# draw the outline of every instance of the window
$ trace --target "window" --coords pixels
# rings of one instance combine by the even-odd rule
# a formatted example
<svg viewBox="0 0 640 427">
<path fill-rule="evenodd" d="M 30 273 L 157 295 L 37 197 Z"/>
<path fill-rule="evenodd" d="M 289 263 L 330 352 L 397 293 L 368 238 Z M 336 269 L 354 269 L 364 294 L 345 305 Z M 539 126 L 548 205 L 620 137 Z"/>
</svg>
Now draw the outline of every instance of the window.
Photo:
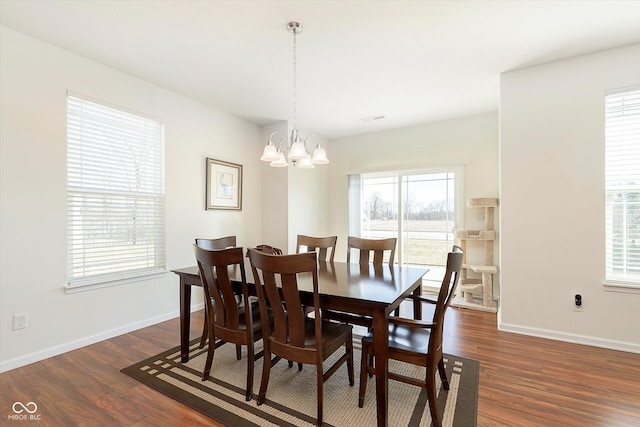
<svg viewBox="0 0 640 427">
<path fill-rule="evenodd" d="M 67 275 L 69 289 L 104 285 L 164 271 L 165 261 L 164 133 L 162 124 L 151 119 L 69 95 L 67 101 L 67 250 L 68 254 Z"/>
<path fill-rule="evenodd" d="M 441 266 L 446 265 L 446 257 L 454 242 L 454 227 L 456 222 L 455 197 L 462 192 L 456 189 L 456 173 L 453 169 L 440 171 L 392 172 L 357 175 L 350 175 L 350 234 L 368 238 L 398 238 L 397 261 L 402 264 Z"/>
<path fill-rule="evenodd" d="M 605 98 L 605 135 L 606 225 L 606 282 L 640 287 L 640 88 L 633 88 L 609 93 Z"/>
</svg>

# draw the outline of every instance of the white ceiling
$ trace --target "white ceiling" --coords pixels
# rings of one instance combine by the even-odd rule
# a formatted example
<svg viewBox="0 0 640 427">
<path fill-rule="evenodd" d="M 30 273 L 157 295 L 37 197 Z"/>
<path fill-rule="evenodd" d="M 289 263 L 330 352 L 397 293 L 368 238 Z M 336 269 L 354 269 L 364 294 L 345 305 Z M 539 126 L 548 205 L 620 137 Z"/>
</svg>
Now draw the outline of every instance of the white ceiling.
<svg viewBox="0 0 640 427">
<path fill-rule="evenodd" d="M 295 19 L 305 27 L 297 42 L 297 89 L 298 127 L 330 139 L 346 135 L 377 131 L 498 109 L 499 76 L 501 72 L 601 50 L 640 42 L 640 1 L 232 1 L 0 0 L 0 24 L 263 125 L 293 118 L 292 36 L 284 26 Z M 384 115 L 382 120 L 362 122 L 361 118 Z"/>
</svg>

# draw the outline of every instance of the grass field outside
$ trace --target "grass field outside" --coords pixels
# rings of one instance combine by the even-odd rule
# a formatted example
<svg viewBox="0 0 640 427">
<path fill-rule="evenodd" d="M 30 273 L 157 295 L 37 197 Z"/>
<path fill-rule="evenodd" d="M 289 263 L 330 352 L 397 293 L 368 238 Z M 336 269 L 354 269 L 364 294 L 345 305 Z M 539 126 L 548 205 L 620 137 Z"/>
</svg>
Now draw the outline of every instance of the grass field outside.
<svg viewBox="0 0 640 427">
<path fill-rule="evenodd" d="M 454 225 L 454 221 L 436 220 L 404 220 L 405 227 L 405 231 L 428 232 L 428 231 L 441 232 L 452 232 Z M 398 229 L 397 225 L 398 223 L 396 219 L 391 219 L 389 220 L 372 220 L 363 222 L 363 229 L 367 229 L 373 231 L 394 231 Z"/>
<path fill-rule="evenodd" d="M 405 237 L 401 261 L 405 264 L 428 265 L 445 265 L 446 257 L 453 244 L 453 221 L 435 220 L 408 220 L 404 222 L 405 227 L 404 232 L 410 237 Z M 363 222 L 363 237 L 372 238 L 379 238 L 390 237 L 392 232 L 397 232 L 397 220 L 375 220 Z M 395 251 L 400 252 L 398 247 Z"/>
</svg>

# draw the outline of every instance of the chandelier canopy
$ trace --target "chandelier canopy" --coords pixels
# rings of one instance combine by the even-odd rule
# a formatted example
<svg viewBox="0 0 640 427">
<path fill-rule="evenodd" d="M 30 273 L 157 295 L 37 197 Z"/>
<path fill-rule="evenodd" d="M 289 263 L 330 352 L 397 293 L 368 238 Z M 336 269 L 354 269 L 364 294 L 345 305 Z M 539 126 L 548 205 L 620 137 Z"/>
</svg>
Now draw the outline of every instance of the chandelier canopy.
<svg viewBox="0 0 640 427">
<path fill-rule="evenodd" d="M 308 153 L 307 142 L 310 138 L 320 138 L 315 135 L 311 135 L 303 140 L 300 138 L 297 126 L 296 81 L 296 35 L 302 32 L 302 25 L 297 22 L 288 22 L 287 27 L 288 31 L 293 34 L 293 127 L 288 144 L 283 138 L 281 133 L 276 131 L 271 134 L 267 142 L 260 160 L 270 162 L 270 166 L 275 167 L 285 167 L 289 165 L 288 160 L 295 166 L 301 168 L 314 168 L 316 164 L 325 164 L 329 163 L 325 149 L 318 142 L 312 156 Z M 272 140 L 276 135 L 280 138 L 276 141 Z"/>
</svg>

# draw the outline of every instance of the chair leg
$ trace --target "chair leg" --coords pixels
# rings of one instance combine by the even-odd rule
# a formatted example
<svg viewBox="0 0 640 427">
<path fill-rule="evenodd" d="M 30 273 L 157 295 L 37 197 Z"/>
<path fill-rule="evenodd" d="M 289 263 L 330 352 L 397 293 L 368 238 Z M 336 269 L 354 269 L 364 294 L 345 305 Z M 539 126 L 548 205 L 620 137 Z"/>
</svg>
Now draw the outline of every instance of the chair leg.
<svg viewBox="0 0 640 427">
<path fill-rule="evenodd" d="M 201 339 L 199 346 L 200 349 L 204 348 L 204 346 L 207 340 L 208 332 L 208 321 L 206 311 L 205 309 L 205 316 L 202 334 Z"/>
<path fill-rule="evenodd" d="M 247 350 L 248 354 L 247 359 L 247 384 L 245 398 L 246 401 L 250 401 L 252 397 L 253 386 L 254 366 L 255 361 L 253 343 L 249 343 L 247 346 Z"/>
<path fill-rule="evenodd" d="M 241 347 L 243 347 L 239 344 L 236 344 L 236 356 L 237 360 L 241 360 Z"/>
<path fill-rule="evenodd" d="M 445 390 L 449 390 L 450 388 L 448 380 L 446 374 L 444 362 L 442 358 L 441 358 L 438 364 L 438 369 L 439 373 L 442 383 L 443 387 Z"/>
<path fill-rule="evenodd" d="M 300 373 L 303 369 L 303 365 L 302 363 L 298 363 L 298 370 Z M 294 363 L 294 362 L 289 360 L 288 363 L 288 367 L 291 368 L 293 367 Z"/>
<path fill-rule="evenodd" d="M 435 373 L 432 369 L 428 376 L 426 384 L 427 394 L 429 405 L 432 421 L 434 427 L 441 427 L 441 421 L 438 414 L 437 404 Z"/>
<path fill-rule="evenodd" d="M 346 351 L 348 355 L 347 364 L 348 373 L 349 379 L 349 383 L 351 387 L 354 385 L 354 375 L 353 352 L 353 340 L 352 335 L 350 332 L 348 340 L 346 344 Z"/>
<path fill-rule="evenodd" d="M 360 373 L 359 396 L 358 403 L 358 407 L 362 408 L 363 407 L 368 377 L 367 374 L 367 362 L 369 359 L 369 346 L 363 343 L 362 347 L 361 368 Z"/>
<path fill-rule="evenodd" d="M 205 363 L 205 367 L 204 367 L 202 380 L 204 381 L 208 379 L 209 377 L 215 350 L 216 345 L 215 344 L 215 337 L 213 336 L 213 332 L 209 329 L 209 340 L 207 358 Z"/>
<path fill-rule="evenodd" d="M 321 426 L 323 422 L 323 381 L 324 383 L 323 376 L 323 369 L 322 364 L 316 365 L 317 373 L 317 420 L 316 425 Z"/>
<path fill-rule="evenodd" d="M 268 347 L 265 345 L 263 352 L 263 369 L 261 383 L 258 397 L 257 401 L 257 405 L 260 405 L 264 403 L 270 374 L 270 370 L 272 365 L 271 355 Z"/>
</svg>

